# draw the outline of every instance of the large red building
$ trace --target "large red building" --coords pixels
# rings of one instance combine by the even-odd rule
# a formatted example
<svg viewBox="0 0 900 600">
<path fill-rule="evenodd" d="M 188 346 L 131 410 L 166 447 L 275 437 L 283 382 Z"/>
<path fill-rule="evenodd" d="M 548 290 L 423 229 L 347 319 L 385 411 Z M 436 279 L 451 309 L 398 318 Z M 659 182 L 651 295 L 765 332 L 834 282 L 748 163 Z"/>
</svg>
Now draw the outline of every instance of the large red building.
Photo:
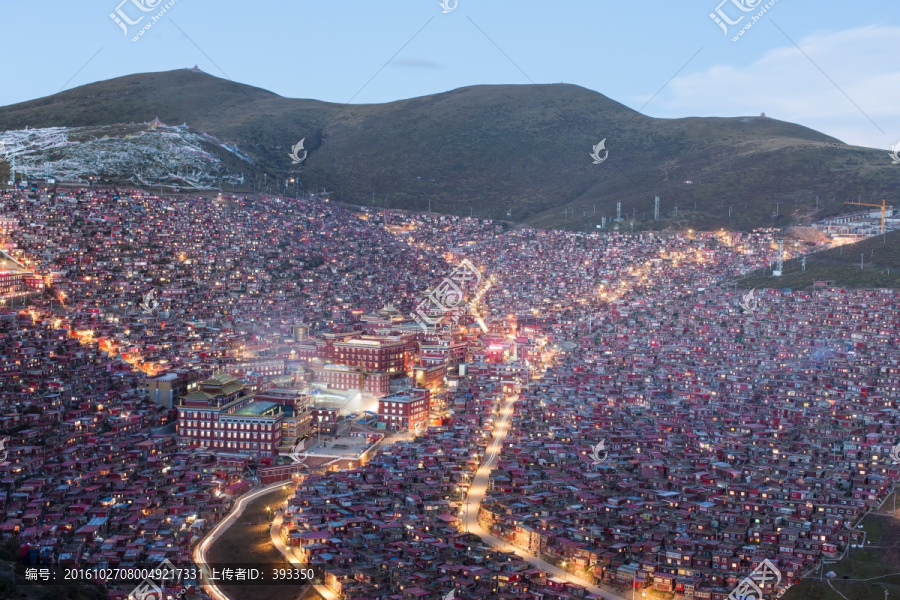
<svg viewBox="0 0 900 600">
<path fill-rule="evenodd" d="M 392 377 L 403 377 L 411 369 L 416 343 L 414 334 L 379 336 L 361 335 L 359 331 L 323 334 L 318 338 L 309 338 L 296 347 L 297 357 L 309 361 L 316 359 L 334 364 L 358 367 L 367 371 L 388 373 Z"/>
<path fill-rule="evenodd" d="M 397 430 L 413 429 L 420 425 L 426 426 L 430 412 L 430 390 L 419 388 L 412 388 L 401 392 L 384 397 L 379 400 L 378 417 L 378 422 L 388 429 Z"/>
<path fill-rule="evenodd" d="M 406 340 L 393 338 L 382 338 L 367 336 L 340 342 L 334 344 L 334 363 L 361 367 L 369 370 L 385 372 L 394 375 L 405 375 L 408 364 L 407 344 Z"/>
<path fill-rule="evenodd" d="M 0 249 L 0 298 L 11 297 L 37 291 L 43 288 L 44 282 L 42 278 L 37 276 L 18 261 L 5 252 Z"/>
<path fill-rule="evenodd" d="M 205 448 L 216 452 L 260 458 L 276 456 L 281 443 L 283 414 L 280 405 L 274 402 L 257 401 L 247 391 L 248 385 L 224 373 L 218 373 L 211 378 L 199 383 L 199 389 L 182 397 L 178 410 L 177 432 L 179 445 Z"/>
<path fill-rule="evenodd" d="M 318 337 L 305 340 L 295 348 L 298 358 L 306 360 L 318 359 L 326 362 L 363 368 L 369 371 L 381 371 L 396 376 L 404 376 L 412 366 L 412 358 L 416 350 L 417 342 L 415 333 L 405 333 L 398 335 L 365 335 L 356 330 L 339 333 L 325 333 Z"/>
<path fill-rule="evenodd" d="M 317 383 L 324 383 L 330 388 L 342 390 L 358 390 L 379 397 L 384 396 L 390 393 L 390 374 L 381 372 L 369 372 L 361 368 L 346 365 L 314 363 L 310 366 L 313 373 L 313 381 Z"/>
<path fill-rule="evenodd" d="M 25 277 L 23 272 L 7 270 L 0 270 L 0 297 L 5 297 L 23 293 L 25 290 Z"/>
<path fill-rule="evenodd" d="M 281 406 L 284 413 L 282 439 L 291 444 L 294 439 L 305 436 L 310 432 L 311 424 L 310 396 L 297 389 L 281 388 L 269 388 L 258 392 L 254 396 L 254 400 L 259 401 L 272 402 Z"/>
</svg>

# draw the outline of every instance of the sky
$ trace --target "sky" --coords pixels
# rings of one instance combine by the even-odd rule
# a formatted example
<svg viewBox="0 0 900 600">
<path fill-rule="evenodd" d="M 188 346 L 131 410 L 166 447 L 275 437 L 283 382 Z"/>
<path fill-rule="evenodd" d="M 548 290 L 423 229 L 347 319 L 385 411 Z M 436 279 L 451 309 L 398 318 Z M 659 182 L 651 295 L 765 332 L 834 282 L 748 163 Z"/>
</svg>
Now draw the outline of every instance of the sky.
<svg viewBox="0 0 900 600">
<path fill-rule="evenodd" d="M 663 118 L 698 116 L 734 117 L 761 114 L 811 127 L 851 144 L 887 149 L 900 142 L 900 61 L 896 52 L 900 33 L 900 8 L 895 0 L 868 0 L 860 4 L 827 0 L 681 0 L 677 2 L 592 0 L 443 0 L 335 0 L 95 0 L 27 2 L 0 0 L 3 60 L 7 84 L 0 87 L 0 106 L 23 102 L 96 81 L 137 73 L 197 66 L 210 74 L 270 90 L 283 96 L 346 103 L 377 103 L 432 94 L 470 85 L 497 84 L 572 83 L 594 90 L 649 116 Z"/>
</svg>

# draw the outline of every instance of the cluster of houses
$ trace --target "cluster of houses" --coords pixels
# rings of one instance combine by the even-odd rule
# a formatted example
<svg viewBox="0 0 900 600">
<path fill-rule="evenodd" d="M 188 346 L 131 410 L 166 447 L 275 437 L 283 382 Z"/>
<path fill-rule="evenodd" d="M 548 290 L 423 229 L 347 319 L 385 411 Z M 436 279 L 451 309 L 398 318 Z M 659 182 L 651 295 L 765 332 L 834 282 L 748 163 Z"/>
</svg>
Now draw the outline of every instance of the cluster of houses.
<svg viewBox="0 0 900 600">
<path fill-rule="evenodd" d="M 382 450 L 364 466 L 335 473 L 314 474 L 305 478 L 287 502 L 279 534 L 299 559 L 320 569 L 326 585 L 344 598 L 442 598 L 456 589 L 459 597 L 513 598 L 547 584 L 538 572 L 510 553 L 482 548 L 479 538 L 460 529 L 465 509 L 464 496 L 487 447 L 501 389 L 499 383 L 486 380 L 479 383 L 464 381 L 449 395 L 448 410 L 453 416 L 451 423 L 426 429 L 412 441 L 398 442 Z M 495 569 L 506 570 L 511 577 L 495 577 Z M 467 596 L 463 590 L 488 594 Z"/>
<path fill-rule="evenodd" d="M 135 190 L 98 189 L 51 192 L 35 189 L 0 195 L 0 224 L 7 223 L 0 250 L 48 284 L 26 307 L 0 306 L 0 434 L 8 456 L 0 464 L 0 534 L 18 538 L 34 561 L 119 566 L 167 559 L 178 565 L 190 560 L 191 548 L 248 485 L 247 466 L 272 460 L 314 430 L 336 432 L 343 404 L 356 398 L 374 414 L 374 428 L 414 433 L 409 440 L 384 445 L 363 464 L 307 475 L 288 501 L 280 534 L 300 559 L 317 566 L 331 590 L 353 599 L 517 598 L 554 600 L 592 597 L 585 587 L 551 575 L 505 549 L 491 546 L 464 528 L 468 510 L 495 536 L 589 582 L 687 598 L 724 600 L 740 579 L 767 559 L 779 568 L 781 590 L 859 541 L 855 521 L 883 500 L 900 475 L 891 458 L 900 435 L 899 311 L 895 291 L 760 291 L 750 304 L 730 281 L 775 259 L 775 232 L 581 233 L 506 228 L 493 222 L 447 216 L 394 214 L 342 208 L 325 199 L 158 197 Z M 415 306 L 464 258 L 479 268 L 480 295 L 451 327 L 425 328 L 412 317 Z M 485 454 L 500 398 L 521 394 L 484 502 L 476 507 L 465 503 L 468 487 Z"/>
<path fill-rule="evenodd" d="M 752 314 L 740 308 L 731 292 L 721 290 L 668 302 L 664 310 L 637 310 L 602 328 L 593 342 L 562 354 L 549 376 L 522 394 L 480 517 L 486 530 L 516 546 L 597 581 L 646 587 L 696 598 L 725 598 L 741 577 L 768 559 L 780 569 L 784 588 L 827 560 L 837 559 L 861 537 L 854 527 L 860 516 L 880 505 L 900 477 L 900 350 L 896 333 L 900 315 L 895 291 L 765 292 Z"/>
<path fill-rule="evenodd" d="M 0 536 L 17 540 L 23 559 L 33 565 L 80 566 L 100 569 L 155 565 L 166 559 L 177 565 L 190 565 L 192 545 L 228 511 L 241 473 L 219 465 L 215 454 L 180 449 L 174 439 L 171 413 L 143 396 L 138 387 L 140 373 L 127 381 L 113 375 L 97 348 L 85 348 L 64 330 L 54 329 L 51 322 L 20 311 L 1 311 L 0 316 L 0 361 L 4 366 L 0 378 L 3 409 L 0 421 L 6 443 L 0 467 Z M 128 589 L 109 589 L 111 597 L 126 597 Z"/>
</svg>

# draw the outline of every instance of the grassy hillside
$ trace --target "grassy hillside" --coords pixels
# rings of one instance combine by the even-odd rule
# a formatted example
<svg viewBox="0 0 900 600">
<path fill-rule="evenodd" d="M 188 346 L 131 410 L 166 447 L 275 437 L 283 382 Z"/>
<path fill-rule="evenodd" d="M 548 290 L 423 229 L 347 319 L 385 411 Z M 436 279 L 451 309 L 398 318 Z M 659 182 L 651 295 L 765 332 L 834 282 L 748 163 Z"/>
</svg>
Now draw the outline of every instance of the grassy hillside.
<svg viewBox="0 0 900 600">
<path fill-rule="evenodd" d="M 900 288 L 900 231 L 895 231 L 882 236 L 877 236 L 861 242 L 807 255 L 807 265 L 804 273 L 799 260 L 785 262 L 783 276 L 779 278 L 771 277 L 771 270 L 756 271 L 739 281 L 741 286 L 751 288 L 761 288 L 772 287 L 798 289 L 810 287 L 814 281 L 823 280 L 834 281 L 836 285 L 843 287 Z M 863 268 L 859 268 L 861 255 Z"/>
<path fill-rule="evenodd" d="M 894 511 L 894 499 L 890 496 L 878 511 L 868 513 L 861 523 L 866 534 L 866 548 L 850 548 L 841 560 L 809 575 L 785 594 L 783 600 L 882 600 L 900 597 L 900 574 L 897 567 L 900 563 L 900 510 Z M 832 570 L 836 576 L 832 579 L 819 577 Z"/>
<path fill-rule="evenodd" d="M 621 201 L 623 216 L 636 215 L 636 227 L 747 228 L 784 225 L 838 213 L 850 196 L 887 197 L 900 186 L 900 168 L 891 165 L 885 151 L 854 147 L 804 127 L 764 117 L 659 119 L 646 117 L 598 93 L 570 84 L 475 86 L 424 97 L 376 105 L 339 105 L 310 100 L 284 98 L 259 88 L 233 83 L 192 69 L 129 76 L 79 87 L 53 96 L 0 109 L 0 130 L 30 127 L 81 126 L 161 120 L 174 126 L 183 123 L 238 146 L 259 164 L 249 183 L 298 176 L 308 189 L 330 188 L 341 201 L 364 204 L 374 205 L 419 210 L 431 204 L 434 211 L 504 219 L 510 209 L 512 220 L 547 227 L 585 228 L 615 216 L 616 201 Z M 287 152 L 302 137 L 309 155 L 303 165 L 293 166 Z M 604 163 L 594 166 L 588 153 L 604 137 L 609 155 Z M 662 219 L 652 221 L 653 196 L 660 194 Z"/>
</svg>

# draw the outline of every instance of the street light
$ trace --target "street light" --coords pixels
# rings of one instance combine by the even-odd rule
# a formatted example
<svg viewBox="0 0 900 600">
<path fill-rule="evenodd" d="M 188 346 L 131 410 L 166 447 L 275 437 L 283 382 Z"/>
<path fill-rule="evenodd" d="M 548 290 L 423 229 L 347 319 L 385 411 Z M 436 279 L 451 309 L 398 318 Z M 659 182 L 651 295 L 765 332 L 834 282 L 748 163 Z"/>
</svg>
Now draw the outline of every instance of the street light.
<svg viewBox="0 0 900 600">
<path fill-rule="evenodd" d="M 632 586 L 633 593 L 632 596 L 632 600 L 634 600 L 635 596 L 635 585 L 636 581 L 637 580 L 633 579 Z M 644 598 L 646 597 L 646 593 L 642 591 L 641 597 Z"/>
</svg>

